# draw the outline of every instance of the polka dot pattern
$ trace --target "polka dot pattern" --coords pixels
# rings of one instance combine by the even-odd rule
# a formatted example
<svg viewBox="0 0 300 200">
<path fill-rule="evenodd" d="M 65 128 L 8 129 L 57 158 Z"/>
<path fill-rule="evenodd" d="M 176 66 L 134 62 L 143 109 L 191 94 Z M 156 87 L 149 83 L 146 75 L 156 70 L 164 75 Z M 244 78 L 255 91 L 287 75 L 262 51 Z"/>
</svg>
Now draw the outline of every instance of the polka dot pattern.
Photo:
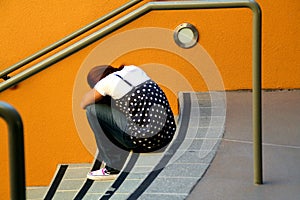
<svg viewBox="0 0 300 200">
<path fill-rule="evenodd" d="M 138 147 L 144 151 L 149 151 L 157 149 L 164 146 L 171 141 L 174 135 L 176 128 L 174 117 L 172 112 L 168 101 L 164 93 L 161 89 L 156 83 L 151 80 L 149 80 L 133 88 L 128 94 L 119 99 L 115 100 L 115 105 L 119 110 L 125 114 L 128 120 L 128 134 L 132 141 L 133 145 Z"/>
</svg>

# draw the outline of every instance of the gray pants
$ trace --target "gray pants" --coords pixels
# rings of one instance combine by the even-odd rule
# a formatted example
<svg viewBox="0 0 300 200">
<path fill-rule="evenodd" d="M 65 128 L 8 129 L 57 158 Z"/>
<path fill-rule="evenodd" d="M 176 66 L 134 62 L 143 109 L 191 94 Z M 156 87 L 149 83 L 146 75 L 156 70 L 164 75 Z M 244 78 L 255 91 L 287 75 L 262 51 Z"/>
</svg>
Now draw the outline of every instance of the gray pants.
<svg viewBox="0 0 300 200">
<path fill-rule="evenodd" d="M 136 153 L 145 152 L 149 152 L 142 147 L 141 144 L 133 143 L 130 135 L 127 129 L 129 124 L 124 114 L 118 110 L 111 106 L 110 97 L 106 97 L 99 102 L 95 104 L 90 105 L 86 108 L 86 112 L 87 116 L 90 126 L 94 133 L 99 153 L 98 154 L 97 158 L 100 162 L 103 161 L 108 165 L 106 166 L 119 170 L 121 170 L 131 150 Z M 160 138 L 161 142 L 150 151 L 163 151 L 167 146 L 172 139 L 172 137 L 165 137 L 164 139 Z M 159 133 L 163 135 L 165 134 L 164 129 L 162 129 Z M 171 117 L 169 121 L 173 120 L 173 116 L 168 116 Z M 164 127 L 168 131 L 168 127 Z M 152 137 L 156 137 L 156 135 Z"/>
<path fill-rule="evenodd" d="M 110 167 L 119 170 L 121 170 L 129 154 L 130 150 L 135 147 L 130 146 L 129 137 L 126 133 L 126 127 L 127 125 L 125 116 L 121 113 L 111 107 L 110 103 L 102 101 L 99 103 L 90 105 L 86 108 L 86 112 L 89 123 L 91 128 L 94 133 L 99 153 L 98 154 L 97 158 L 99 161 L 103 161 Z"/>
</svg>

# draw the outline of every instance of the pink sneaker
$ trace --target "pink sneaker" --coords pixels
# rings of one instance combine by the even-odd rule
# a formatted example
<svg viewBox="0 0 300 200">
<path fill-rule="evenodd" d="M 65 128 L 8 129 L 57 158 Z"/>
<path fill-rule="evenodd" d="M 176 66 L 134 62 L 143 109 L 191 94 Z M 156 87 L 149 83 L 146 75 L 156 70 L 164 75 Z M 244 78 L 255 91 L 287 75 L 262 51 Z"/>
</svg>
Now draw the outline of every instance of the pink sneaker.
<svg viewBox="0 0 300 200">
<path fill-rule="evenodd" d="M 92 171 L 87 174 L 87 178 L 91 180 L 114 180 L 117 176 L 117 174 L 110 174 L 110 172 L 105 168 L 101 168 L 101 169 L 94 171 Z"/>
</svg>

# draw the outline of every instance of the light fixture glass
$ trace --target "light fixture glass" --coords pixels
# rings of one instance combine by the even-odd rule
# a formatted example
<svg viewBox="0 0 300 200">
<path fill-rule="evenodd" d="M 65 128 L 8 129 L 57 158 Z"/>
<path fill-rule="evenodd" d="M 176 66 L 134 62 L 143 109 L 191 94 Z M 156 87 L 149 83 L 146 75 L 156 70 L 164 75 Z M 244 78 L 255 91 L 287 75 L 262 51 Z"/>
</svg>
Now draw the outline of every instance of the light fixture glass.
<svg viewBox="0 0 300 200">
<path fill-rule="evenodd" d="M 189 23 L 183 23 L 176 27 L 176 28 L 174 31 L 174 39 L 177 45 L 183 48 L 190 48 L 194 46 L 198 42 L 199 34 L 196 28 L 196 27 Z"/>
</svg>

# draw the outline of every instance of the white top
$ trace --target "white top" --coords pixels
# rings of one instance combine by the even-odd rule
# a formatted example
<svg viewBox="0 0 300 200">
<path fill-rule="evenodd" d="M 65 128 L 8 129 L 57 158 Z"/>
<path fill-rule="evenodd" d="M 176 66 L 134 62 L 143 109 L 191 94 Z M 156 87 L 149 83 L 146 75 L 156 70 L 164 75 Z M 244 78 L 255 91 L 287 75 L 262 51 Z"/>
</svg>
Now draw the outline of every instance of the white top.
<svg viewBox="0 0 300 200">
<path fill-rule="evenodd" d="M 119 99 L 121 98 L 129 92 L 132 88 L 119 77 L 114 74 L 116 74 L 120 75 L 124 79 L 134 86 L 136 86 L 150 79 L 144 71 L 140 68 L 133 65 L 129 65 L 131 66 L 126 66 L 121 70 L 113 73 L 100 80 L 94 87 L 100 94 L 104 96 L 108 95 L 112 97 L 114 99 Z"/>
</svg>

